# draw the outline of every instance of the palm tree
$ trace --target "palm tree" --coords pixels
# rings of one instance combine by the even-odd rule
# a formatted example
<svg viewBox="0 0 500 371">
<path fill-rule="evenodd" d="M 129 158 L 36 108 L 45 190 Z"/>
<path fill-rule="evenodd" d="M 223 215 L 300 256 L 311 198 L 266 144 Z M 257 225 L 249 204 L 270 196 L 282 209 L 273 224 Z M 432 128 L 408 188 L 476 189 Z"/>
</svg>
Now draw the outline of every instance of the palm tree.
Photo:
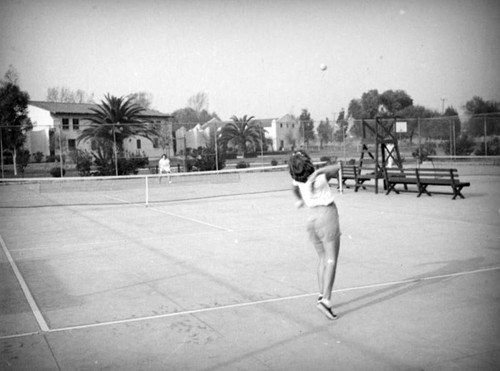
<svg viewBox="0 0 500 371">
<path fill-rule="evenodd" d="M 98 148 L 99 157 L 110 158 L 114 150 L 115 166 L 116 172 L 118 175 L 117 160 L 117 152 L 123 152 L 123 141 L 132 136 L 141 136 L 151 140 L 157 133 L 154 129 L 149 127 L 140 117 L 140 113 L 144 111 L 142 107 L 132 102 L 133 97 L 128 98 L 112 96 L 108 94 L 98 107 L 89 109 L 94 113 L 87 119 L 91 122 L 88 127 L 84 129 L 77 139 L 78 143 L 89 140 L 96 144 Z"/>
<path fill-rule="evenodd" d="M 247 117 L 245 114 L 241 119 L 233 115 L 231 118 L 233 122 L 228 124 L 222 128 L 219 140 L 222 146 L 227 146 L 228 142 L 231 141 L 240 149 L 242 153 L 247 153 L 247 144 L 257 145 L 261 139 L 261 131 L 260 127 L 255 125 L 251 122 L 254 118 L 254 116 Z"/>
</svg>

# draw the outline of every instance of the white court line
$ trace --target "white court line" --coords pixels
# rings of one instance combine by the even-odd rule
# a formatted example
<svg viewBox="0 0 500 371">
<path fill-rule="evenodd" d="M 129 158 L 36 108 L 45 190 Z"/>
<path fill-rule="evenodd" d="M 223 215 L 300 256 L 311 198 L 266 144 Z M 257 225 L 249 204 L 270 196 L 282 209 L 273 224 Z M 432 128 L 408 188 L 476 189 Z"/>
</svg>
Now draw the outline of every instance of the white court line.
<svg viewBox="0 0 500 371">
<path fill-rule="evenodd" d="M 38 335 L 41 333 L 39 332 L 27 332 L 29 333 L 24 333 L 9 335 L 0 336 L 0 340 L 3 340 L 17 338 L 31 336 Z"/>
<path fill-rule="evenodd" d="M 0 243 L 5 254 L 10 264 L 19 283 L 24 294 L 40 328 L 43 331 L 49 331 L 49 328 L 31 293 L 13 258 L 12 257 L 1 235 L 0 236 Z"/>
<path fill-rule="evenodd" d="M 233 232 L 233 230 L 228 228 L 223 227 L 213 224 L 196 219 L 183 216 L 169 212 L 159 209 L 152 207 L 148 207 L 148 209 L 164 214 L 172 216 L 178 218 L 183 219 L 194 222 L 200 224 L 206 225 L 214 228 L 229 232 Z"/>
<path fill-rule="evenodd" d="M 214 228 L 229 232 L 233 232 L 233 230 L 202 221 L 197 219 L 186 217 L 176 214 L 164 211 L 163 210 L 148 206 L 147 208 L 154 211 L 168 215 L 178 218 L 183 219 L 194 222 L 200 224 L 206 225 Z M 115 197 L 105 195 L 105 197 L 119 201 L 132 204 L 130 203 L 132 202 Z"/>
<path fill-rule="evenodd" d="M 215 307 L 198 309 L 172 313 L 134 318 L 112 321 L 82 325 L 64 327 L 47 330 L 51 333 L 93 328 L 144 321 L 158 319 L 195 314 L 224 310 L 257 305 L 288 300 L 291 300 L 318 295 L 316 293 L 304 294 L 249 302 Z M 421 282 L 446 278 L 456 277 L 492 271 L 500 270 L 500 266 L 469 271 L 433 276 L 381 283 L 334 290 L 331 292 L 336 293 L 390 286 Z"/>
</svg>

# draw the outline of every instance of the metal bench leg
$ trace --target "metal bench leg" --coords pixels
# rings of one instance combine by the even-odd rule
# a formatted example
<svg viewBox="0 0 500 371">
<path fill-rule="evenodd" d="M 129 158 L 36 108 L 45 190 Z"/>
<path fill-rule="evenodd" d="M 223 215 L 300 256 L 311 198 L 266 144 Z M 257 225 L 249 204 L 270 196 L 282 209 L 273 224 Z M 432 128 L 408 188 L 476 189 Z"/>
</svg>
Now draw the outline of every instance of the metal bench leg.
<svg viewBox="0 0 500 371">
<path fill-rule="evenodd" d="M 452 199 L 453 200 L 455 200 L 457 196 L 459 196 L 463 199 L 466 198 L 462 195 L 461 191 L 463 187 L 453 187 L 454 195 Z"/>
<path fill-rule="evenodd" d="M 419 194 L 416 196 L 419 197 L 425 192 L 428 196 L 431 196 L 430 192 L 428 192 L 426 188 L 427 188 L 427 185 L 421 185 L 419 189 Z"/>
<path fill-rule="evenodd" d="M 397 194 L 399 194 L 399 191 L 395 189 L 395 185 L 397 184 L 389 184 L 388 187 L 386 194 L 387 195 L 389 195 L 390 192 L 393 191 Z"/>
</svg>

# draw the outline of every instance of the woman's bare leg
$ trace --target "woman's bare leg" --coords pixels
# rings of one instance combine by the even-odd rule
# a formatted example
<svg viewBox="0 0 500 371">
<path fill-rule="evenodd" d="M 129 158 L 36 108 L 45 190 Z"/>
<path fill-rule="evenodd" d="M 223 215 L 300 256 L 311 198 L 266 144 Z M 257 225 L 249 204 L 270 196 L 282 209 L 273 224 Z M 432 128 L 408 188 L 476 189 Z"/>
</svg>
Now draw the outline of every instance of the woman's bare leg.
<svg viewBox="0 0 500 371">
<path fill-rule="evenodd" d="M 322 292 L 324 299 L 330 301 L 335 278 L 339 251 L 340 245 L 340 236 L 338 236 L 332 241 L 327 241 L 324 245 L 324 259 L 326 259 L 325 264 L 323 276 L 323 290 Z"/>
<path fill-rule="evenodd" d="M 324 288 L 324 284 L 325 280 L 324 277 L 326 265 L 325 258 L 325 251 L 322 244 L 315 244 L 315 248 L 318 255 L 319 259 L 317 270 L 317 274 L 319 290 L 319 294 L 323 296 Z"/>
</svg>

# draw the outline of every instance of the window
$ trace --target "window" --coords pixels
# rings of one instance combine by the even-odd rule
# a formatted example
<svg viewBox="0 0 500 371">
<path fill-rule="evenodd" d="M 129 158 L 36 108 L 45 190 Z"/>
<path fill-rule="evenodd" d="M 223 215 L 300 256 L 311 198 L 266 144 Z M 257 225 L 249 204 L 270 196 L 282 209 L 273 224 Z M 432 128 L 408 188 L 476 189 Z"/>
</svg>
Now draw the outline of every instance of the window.
<svg viewBox="0 0 500 371">
<path fill-rule="evenodd" d="M 154 138 L 153 141 L 153 148 L 159 148 L 159 138 Z"/>
<path fill-rule="evenodd" d="M 62 129 L 65 130 L 69 130 L 69 119 L 67 118 L 63 118 L 62 121 Z"/>
<path fill-rule="evenodd" d="M 141 140 L 139 139 L 137 139 L 137 149 L 141 149 Z"/>
<path fill-rule="evenodd" d="M 280 124 L 280 128 L 283 128 L 283 124 L 281 122 Z"/>
<path fill-rule="evenodd" d="M 73 126 L 73 130 L 79 130 L 79 119 L 75 118 L 72 121 Z"/>
<path fill-rule="evenodd" d="M 74 139 L 69 139 L 68 142 L 68 148 L 71 152 L 72 151 L 76 150 L 76 140 Z"/>
</svg>

